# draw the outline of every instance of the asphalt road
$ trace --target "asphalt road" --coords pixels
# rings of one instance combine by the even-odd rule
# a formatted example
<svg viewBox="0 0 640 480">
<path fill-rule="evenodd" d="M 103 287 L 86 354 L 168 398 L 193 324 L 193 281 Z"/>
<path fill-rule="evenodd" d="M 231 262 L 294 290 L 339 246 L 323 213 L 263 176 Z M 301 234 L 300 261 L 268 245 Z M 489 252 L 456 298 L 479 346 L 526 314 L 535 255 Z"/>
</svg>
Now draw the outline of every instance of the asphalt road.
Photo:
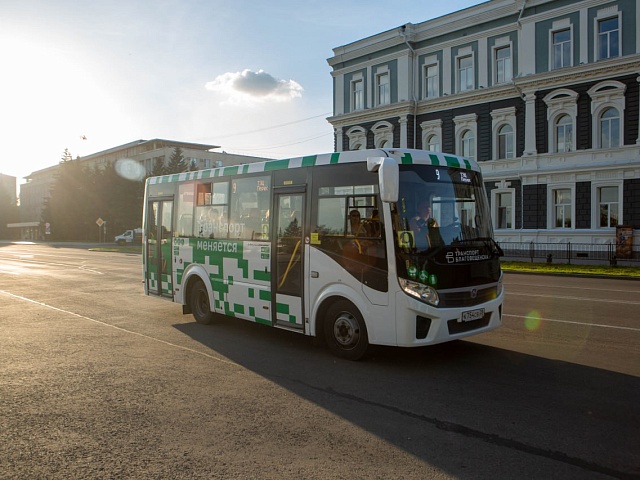
<svg viewBox="0 0 640 480">
<path fill-rule="evenodd" d="M 450 479 L 522 478 L 561 479 L 640 478 L 640 282 L 506 274 L 505 326 L 497 331 L 451 344 L 411 350 L 379 348 L 362 363 L 339 360 L 304 336 L 240 321 L 222 320 L 211 326 L 198 325 L 175 304 L 142 295 L 140 256 L 37 245 L 1 245 L 0 258 L 0 479 L 65 478 L 337 478 Z"/>
</svg>

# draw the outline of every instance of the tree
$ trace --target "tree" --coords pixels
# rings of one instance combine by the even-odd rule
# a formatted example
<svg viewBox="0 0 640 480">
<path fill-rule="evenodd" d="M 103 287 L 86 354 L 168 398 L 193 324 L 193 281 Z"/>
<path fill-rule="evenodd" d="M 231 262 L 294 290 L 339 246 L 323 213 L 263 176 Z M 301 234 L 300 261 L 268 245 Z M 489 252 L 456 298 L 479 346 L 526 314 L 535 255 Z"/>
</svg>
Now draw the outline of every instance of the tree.
<svg viewBox="0 0 640 480">
<path fill-rule="evenodd" d="M 164 157 L 160 157 L 162 158 L 155 158 L 154 161 L 152 169 L 150 173 L 150 176 L 161 176 L 166 174 L 167 170 L 165 167 L 164 162 Z"/>
<path fill-rule="evenodd" d="M 107 238 L 128 229 L 140 227 L 142 223 L 142 211 L 144 183 L 127 179 L 117 173 L 114 163 L 109 163 L 101 168 L 84 168 L 79 160 L 72 160 L 65 149 L 54 184 L 44 208 L 42 220 L 51 224 L 51 238 L 57 240 L 95 241 L 99 239 L 99 231 L 95 221 L 101 217 L 106 223 Z"/>
<path fill-rule="evenodd" d="M 181 147 L 175 147 L 174 151 L 169 159 L 169 163 L 166 169 L 166 174 L 173 174 L 185 172 L 189 166 L 183 155 Z"/>
<path fill-rule="evenodd" d="M 88 220 L 87 215 L 90 204 L 87 200 L 89 193 L 90 182 L 87 182 L 87 171 L 82 166 L 79 159 L 73 160 L 69 151 L 65 148 L 57 173 L 56 178 L 43 212 L 43 222 L 51 224 L 52 239 L 59 240 L 87 240 L 87 226 Z"/>
</svg>

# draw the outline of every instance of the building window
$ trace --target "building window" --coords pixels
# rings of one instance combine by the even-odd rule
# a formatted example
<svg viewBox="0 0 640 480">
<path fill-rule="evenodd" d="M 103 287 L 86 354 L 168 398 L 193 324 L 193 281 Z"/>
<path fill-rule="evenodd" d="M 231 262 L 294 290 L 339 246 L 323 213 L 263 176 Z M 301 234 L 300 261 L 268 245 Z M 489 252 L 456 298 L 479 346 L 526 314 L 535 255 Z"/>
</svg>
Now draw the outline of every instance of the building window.
<svg viewBox="0 0 640 480">
<path fill-rule="evenodd" d="M 468 54 L 467 56 L 460 57 L 457 59 L 458 71 L 458 91 L 461 92 L 472 90 L 474 87 L 474 79 L 473 56 Z"/>
<path fill-rule="evenodd" d="M 439 73 L 438 64 L 432 64 L 428 65 L 425 65 L 424 70 L 425 74 L 424 75 L 425 79 L 424 94 L 424 99 L 437 98 L 439 95 Z"/>
<path fill-rule="evenodd" d="M 386 72 L 381 74 L 376 75 L 376 87 L 377 105 L 386 105 L 390 103 L 390 81 L 389 74 L 390 73 Z"/>
<path fill-rule="evenodd" d="M 499 192 L 495 194 L 495 201 L 494 203 L 496 207 L 495 216 L 497 229 L 513 229 L 513 215 L 514 211 L 513 206 L 513 192 Z"/>
<path fill-rule="evenodd" d="M 473 160 L 476 160 L 476 149 L 477 127 L 477 122 L 478 118 L 477 114 L 468 114 L 454 117 L 456 148 L 456 154 L 466 157 Z"/>
<path fill-rule="evenodd" d="M 473 132 L 470 130 L 465 130 L 461 136 L 460 152 L 462 156 L 470 159 L 475 160 L 475 138 Z"/>
<path fill-rule="evenodd" d="M 366 148 L 367 140 L 367 132 L 364 128 L 357 126 L 359 127 L 354 127 L 348 130 L 346 134 L 349 140 L 349 150 L 360 150 Z"/>
<path fill-rule="evenodd" d="M 506 124 L 499 128 L 498 133 L 498 159 L 509 159 L 514 158 L 514 138 L 513 129 L 510 125 Z"/>
<path fill-rule="evenodd" d="M 617 186 L 607 186 L 598 188 L 599 210 L 599 227 L 601 228 L 616 227 L 619 223 L 619 190 Z"/>
<path fill-rule="evenodd" d="M 555 151 L 559 153 L 569 152 L 573 151 L 573 123 L 569 115 L 562 115 L 557 119 L 555 127 Z"/>
<path fill-rule="evenodd" d="M 428 137 L 426 145 L 426 150 L 434 152 L 441 152 L 441 146 L 440 139 L 438 135 L 433 134 Z"/>
<path fill-rule="evenodd" d="M 374 134 L 374 148 L 389 148 L 393 147 L 393 125 L 388 122 L 379 122 L 373 126 L 371 130 Z"/>
<path fill-rule="evenodd" d="M 352 110 L 355 111 L 364 109 L 364 83 L 363 79 L 358 79 L 353 81 L 352 82 Z"/>
<path fill-rule="evenodd" d="M 442 120 L 437 120 L 425 121 L 420 124 L 422 131 L 422 148 L 430 151 L 441 152 L 442 124 Z"/>
<path fill-rule="evenodd" d="M 618 111 L 614 108 L 607 108 L 600 117 L 599 124 L 599 143 L 601 148 L 615 148 L 620 146 L 620 117 Z"/>
<path fill-rule="evenodd" d="M 598 56 L 598 60 L 601 60 L 619 56 L 620 47 L 619 42 L 620 35 L 619 26 L 619 17 L 615 17 L 598 21 L 598 42 L 597 46 Z"/>
<path fill-rule="evenodd" d="M 554 218 L 553 225 L 557 228 L 572 228 L 572 196 L 571 189 L 557 189 L 553 191 L 553 212 Z"/>
<path fill-rule="evenodd" d="M 568 28 L 552 32 L 552 69 L 557 69 L 571 66 L 571 29 Z"/>
<path fill-rule="evenodd" d="M 504 47 L 494 49 L 495 55 L 494 61 L 495 67 L 495 83 L 498 84 L 509 82 L 512 80 L 512 71 L 511 48 L 509 45 Z"/>
</svg>

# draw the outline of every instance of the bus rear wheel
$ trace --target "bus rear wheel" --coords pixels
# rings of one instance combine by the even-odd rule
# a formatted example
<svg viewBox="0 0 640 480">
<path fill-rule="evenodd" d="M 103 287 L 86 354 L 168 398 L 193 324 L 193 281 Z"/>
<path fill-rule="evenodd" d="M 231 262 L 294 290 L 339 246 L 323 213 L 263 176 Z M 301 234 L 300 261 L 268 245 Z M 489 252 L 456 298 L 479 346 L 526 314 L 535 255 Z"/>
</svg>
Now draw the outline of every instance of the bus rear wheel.
<svg viewBox="0 0 640 480">
<path fill-rule="evenodd" d="M 333 353 L 342 358 L 350 360 L 360 360 L 366 353 L 369 345 L 367 332 L 365 323 L 358 309 L 350 302 L 346 300 L 338 300 L 329 307 L 327 311 L 324 323 L 324 330 L 326 342 Z"/>
<path fill-rule="evenodd" d="M 213 321 L 214 314 L 211 311 L 209 299 L 209 295 L 207 289 L 202 281 L 198 280 L 193 286 L 190 293 L 189 304 L 193 315 L 197 323 L 208 325 Z"/>
</svg>

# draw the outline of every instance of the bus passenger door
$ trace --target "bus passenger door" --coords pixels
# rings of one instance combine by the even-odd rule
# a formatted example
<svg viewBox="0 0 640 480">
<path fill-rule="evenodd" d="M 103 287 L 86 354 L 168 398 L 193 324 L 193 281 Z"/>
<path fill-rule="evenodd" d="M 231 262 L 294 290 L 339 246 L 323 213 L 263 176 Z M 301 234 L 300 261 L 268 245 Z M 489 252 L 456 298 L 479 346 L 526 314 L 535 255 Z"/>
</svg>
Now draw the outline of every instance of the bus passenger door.
<svg viewBox="0 0 640 480">
<path fill-rule="evenodd" d="M 173 199 L 162 200 L 149 200 L 146 229 L 147 237 L 146 253 L 147 257 L 146 280 L 149 294 L 173 298 L 172 271 Z"/>
<path fill-rule="evenodd" d="M 272 236 L 272 257 L 275 264 L 271 270 L 276 273 L 272 277 L 272 317 L 273 325 L 299 330 L 304 330 L 303 290 L 304 292 L 303 269 L 305 244 L 304 239 L 304 220 L 305 204 L 304 188 L 290 187 L 276 191 L 274 204 L 276 208 L 274 225 L 276 230 Z"/>
</svg>

